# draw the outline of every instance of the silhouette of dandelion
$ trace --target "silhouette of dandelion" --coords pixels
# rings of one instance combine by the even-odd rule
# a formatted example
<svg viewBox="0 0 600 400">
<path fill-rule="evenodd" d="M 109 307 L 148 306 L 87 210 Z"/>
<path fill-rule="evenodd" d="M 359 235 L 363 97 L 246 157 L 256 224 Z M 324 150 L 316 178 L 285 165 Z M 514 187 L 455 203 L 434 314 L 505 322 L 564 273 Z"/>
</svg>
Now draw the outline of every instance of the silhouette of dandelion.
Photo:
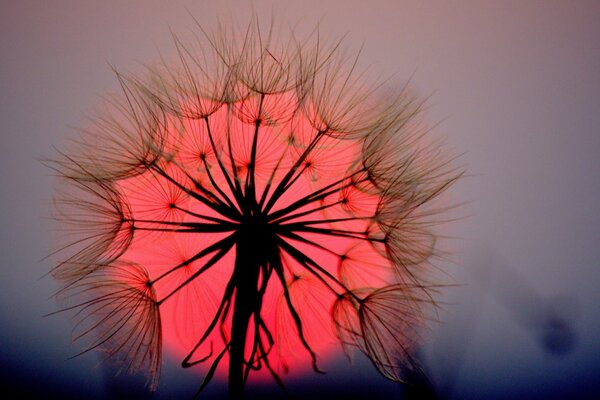
<svg viewBox="0 0 600 400">
<path fill-rule="evenodd" d="M 357 57 L 348 57 L 337 42 L 326 47 L 315 32 L 303 42 L 291 35 L 286 42 L 272 29 L 262 33 L 255 20 L 243 32 L 221 28 L 216 34 L 203 33 L 209 48 L 193 49 L 175 38 L 179 62 L 150 68 L 143 78 L 116 73 L 121 92 L 108 98 L 90 126 L 50 163 L 62 183 L 55 203 L 65 230 L 67 256 L 52 269 L 53 276 L 63 284 L 57 295 L 75 314 L 74 339 L 83 343 L 84 352 L 101 348 L 127 372 L 146 371 L 151 389 L 157 389 L 163 344 L 183 357 L 184 368 L 205 362 L 208 367 L 198 395 L 219 370 L 227 369 L 230 398 L 239 398 L 252 371 L 267 371 L 283 389 L 281 376 L 306 361 L 318 372 L 317 360 L 335 338 L 347 350 L 358 347 L 385 377 L 401 382 L 404 371 L 420 368 L 413 355 L 434 286 L 426 282 L 428 261 L 436 253 L 436 235 L 431 231 L 439 211 L 430 204 L 461 175 L 435 143 L 424 141 L 426 130 L 418 120 L 424 104 L 403 90 L 393 97 L 380 95 L 379 84 L 372 89 L 356 71 Z"/>
</svg>

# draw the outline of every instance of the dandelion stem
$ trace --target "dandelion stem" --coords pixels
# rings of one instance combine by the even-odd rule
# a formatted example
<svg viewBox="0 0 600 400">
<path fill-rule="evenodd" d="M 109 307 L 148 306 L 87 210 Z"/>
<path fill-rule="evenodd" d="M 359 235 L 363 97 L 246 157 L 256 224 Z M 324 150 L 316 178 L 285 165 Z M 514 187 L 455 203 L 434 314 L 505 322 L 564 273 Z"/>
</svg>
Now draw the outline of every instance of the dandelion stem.
<svg viewBox="0 0 600 400">
<path fill-rule="evenodd" d="M 238 173 L 238 167 L 234 158 L 232 142 L 231 137 L 231 117 L 233 112 L 232 109 L 232 105 L 228 103 L 227 106 L 227 116 L 226 120 L 227 128 L 226 126 L 227 141 L 229 161 L 230 161 L 235 186 L 240 196 L 235 197 L 239 204 L 239 199 L 243 197 L 243 195 L 240 183 L 240 179 Z"/>
<path fill-rule="evenodd" d="M 238 202 L 238 204 L 241 204 L 242 194 L 239 184 L 238 180 L 234 178 L 235 187 L 231 180 L 231 178 L 228 173 L 223 163 L 219 152 L 214 141 L 214 140 L 208 117 L 205 117 L 204 119 L 207 129 L 209 140 L 221 171 L 231 191 Z M 235 172 L 235 165 L 232 165 L 233 168 Z"/>
<path fill-rule="evenodd" d="M 295 222 L 295 224 L 310 225 L 327 224 L 341 222 L 355 221 L 364 220 L 371 220 L 373 217 L 347 217 L 345 218 L 322 219 Z M 284 227 L 288 226 L 293 224 L 283 224 Z M 340 202 L 334 203 L 339 204 Z"/>
<path fill-rule="evenodd" d="M 202 383 L 200 387 L 194 396 L 195 399 L 199 398 L 200 395 L 205 388 L 210 382 L 215 373 L 219 363 L 225 354 L 231 347 L 231 341 L 225 345 L 223 349 L 217 356 L 213 362 Z"/>
<path fill-rule="evenodd" d="M 199 360 L 191 361 L 190 360 L 194 354 L 210 335 L 214 329 L 221 316 L 225 317 L 227 315 L 231 302 L 231 298 L 234 292 L 235 287 L 233 277 L 229 281 L 226 287 L 220 304 L 211 322 L 199 340 L 190 352 L 186 356 L 182 362 L 182 368 L 188 368 L 205 361 L 205 357 Z"/>
<path fill-rule="evenodd" d="M 209 223 L 189 222 L 163 221 L 157 220 L 135 219 L 124 219 L 123 222 L 130 222 L 134 224 L 140 223 L 149 224 L 154 224 L 171 226 L 184 227 L 196 229 L 200 232 L 218 232 L 231 231 L 235 229 L 238 224 L 233 223 L 223 220 L 217 220 L 218 223 Z M 135 229 L 142 229 L 136 226 Z M 197 216 L 201 218 L 201 216 Z"/>
<path fill-rule="evenodd" d="M 232 224 L 231 221 L 224 220 L 219 218 L 215 217 L 208 216 L 193 212 L 189 210 L 183 208 L 176 205 L 175 204 L 173 208 L 183 212 L 191 216 L 201 219 L 214 222 L 221 224 L 226 224 L 237 225 L 239 224 Z"/>
<path fill-rule="evenodd" d="M 286 216 L 277 220 L 273 221 L 274 224 L 280 224 L 283 222 L 294 219 L 309 215 L 316 212 L 325 210 L 329 208 L 334 207 L 338 205 L 343 203 L 343 201 L 341 200 L 336 202 L 328 204 L 315 208 L 306 211 L 291 215 Z"/>
<path fill-rule="evenodd" d="M 308 232 L 326 235 L 351 238 L 365 240 L 371 242 L 385 242 L 385 239 L 380 239 L 369 237 L 366 232 L 350 231 L 336 229 L 322 228 L 315 227 L 305 226 L 300 222 L 297 223 L 281 225 L 282 228 L 286 227 L 290 231 L 297 231 Z"/>
<path fill-rule="evenodd" d="M 292 302 L 289 291 L 288 284 L 286 281 L 281 260 L 281 256 L 278 249 L 271 257 L 271 262 L 282 286 L 283 291 L 286 304 L 294 321 L 294 323 L 298 331 L 298 335 L 304 347 L 309 353 L 312 360 L 312 366 L 314 371 L 321 373 L 324 373 L 318 368 L 316 355 L 307 341 L 304 334 L 303 329 L 302 321 Z"/>
<path fill-rule="evenodd" d="M 285 231 L 283 232 L 279 231 L 278 234 L 282 236 L 308 244 L 318 248 L 324 251 L 337 257 L 341 257 L 341 254 L 338 253 L 326 247 L 314 242 L 307 239 L 290 231 Z"/>
<path fill-rule="evenodd" d="M 179 188 L 191 196 L 195 199 L 201 202 L 223 216 L 230 218 L 234 220 L 239 220 L 239 213 L 234 209 L 229 208 L 224 205 L 214 203 L 210 201 L 196 192 L 186 187 L 174 179 L 158 166 L 153 166 L 153 169 L 168 180 L 174 184 Z"/>
<path fill-rule="evenodd" d="M 267 256 L 259 244 L 260 240 L 269 239 L 262 237 L 256 237 L 257 233 L 252 229 L 245 229 L 240 232 L 239 239 L 236 244 L 236 257 L 233 276 L 235 284 L 235 303 L 232 320 L 231 333 L 231 346 L 229 364 L 229 399 L 241 399 L 243 394 L 245 353 L 249 322 L 252 315 L 261 313 L 262 297 L 258 289 L 260 273 L 267 263 Z M 263 285 L 265 285 L 268 277 L 263 276 Z"/>
<path fill-rule="evenodd" d="M 162 300 L 158 301 L 159 305 L 165 302 L 169 298 L 179 291 L 182 288 L 192 281 L 197 277 L 203 273 L 217 262 L 226 255 L 235 243 L 235 234 L 230 235 L 230 236 L 218 243 L 219 246 L 214 247 L 211 252 L 220 247 L 220 250 L 209 260 L 205 263 L 203 267 L 198 270 L 176 288 L 163 298 Z M 209 254 L 209 252 L 205 254 Z"/>
<path fill-rule="evenodd" d="M 351 184 L 339 186 L 345 181 L 362 172 L 364 170 L 359 170 L 319 189 L 299 199 L 290 205 L 280 210 L 275 211 L 269 214 L 269 221 L 272 221 L 313 202 L 323 199 L 332 194 L 338 193 L 346 187 L 350 186 Z"/>
<path fill-rule="evenodd" d="M 326 280 L 311 267 L 311 260 L 301 252 L 291 245 L 281 238 L 278 242 L 281 249 L 284 251 L 297 261 L 301 265 L 308 270 L 320 280 L 324 284 L 336 295 L 336 296 L 340 294 Z M 322 272 L 337 284 L 343 287 L 343 284 L 329 273 L 321 268 L 316 263 L 312 262 Z"/>
<path fill-rule="evenodd" d="M 246 188 L 246 197 L 249 197 L 254 208 L 253 213 L 259 212 L 257 205 L 256 195 L 255 178 L 256 155 L 257 151 L 258 140 L 259 130 L 261 123 L 261 118 L 263 103 L 265 96 L 264 94 L 261 94 L 258 109 L 258 115 L 256 120 L 251 151 L 251 158 L 248 172 L 249 178 L 249 182 Z"/>
<path fill-rule="evenodd" d="M 225 201 L 229 207 L 235 209 L 235 205 L 231 201 L 219 187 L 214 183 L 210 169 L 208 165 L 205 157 L 203 157 L 202 160 L 208 176 L 214 189 L 223 197 L 223 200 L 209 190 L 204 187 L 201 183 L 190 175 L 179 163 L 175 163 L 179 168 L 182 173 L 193 183 L 195 188 L 200 191 L 209 198 L 214 200 L 218 204 L 221 206 L 226 207 L 226 204 L 222 201 Z"/>
<path fill-rule="evenodd" d="M 203 158 L 202 161 L 206 171 L 208 177 L 210 182 L 213 187 L 221 196 L 225 201 L 232 209 L 236 209 L 235 205 L 234 204 L 229 197 L 223 191 L 216 182 L 210 170 L 211 169 L 207 162 L 206 158 Z"/>
<path fill-rule="evenodd" d="M 304 151 L 277 186 L 263 210 L 263 214 L 268 214 L 271 209 L 284 192 L 287 185 L 294 175 L 298 168 L 304 161 L 308 155 L 309 155 L 326 132 L 326 130 L 319 130 L 311 142 Z M 262 207 L 262 203 L 260 206 Z"/>
<path fill-rule="evenodd" d="M 279 240 L 280 247 L 311 273 L 315 276 L 334 294 L 339 297 L 340 293 L 331 286 L 321 274 L 322 274 L 334 282 L 343 289 L 344 292 L 358 301 L 362 301 L 359 297 L 334 276 L 309 257 L 282 239 Z"/>
<path fill-rule="evenodd" d="M 263 190 L 260 201 L 258 203 L 258 208 L 262 210 L 262 208 L 270 190 L 273 181 L 278 171 L 281 164 L 287 156 L 286 152 L 287 148 L 281 152 L 280 156 L 272 170 L 269 178 Z M 288 145 L 289 147 L 289 142 Z"/>
</svg>

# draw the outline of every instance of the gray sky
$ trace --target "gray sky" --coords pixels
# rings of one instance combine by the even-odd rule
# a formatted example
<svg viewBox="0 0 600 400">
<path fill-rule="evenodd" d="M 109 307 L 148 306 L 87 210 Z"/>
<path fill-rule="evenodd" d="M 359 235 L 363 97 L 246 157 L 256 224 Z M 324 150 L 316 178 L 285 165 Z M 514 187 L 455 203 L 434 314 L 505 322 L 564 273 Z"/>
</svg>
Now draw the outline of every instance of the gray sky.
<svg viewBox="0 0 600 400">
<path fill-rule="evenodd" d="M 341 1 L 266 2 L 253 1 L 255 13 L 266 20 L 274 8 L 277 16 L 305 32 L 319 22 L 322 35 L 333 39 L 347 33 L 346 47 L 357 50 L 363 43 L 362 62 L 374 76 L 395 74 L 390 83 L 398 86 L 411 77 L 411 86 L 423 96 L 431 95 L 427 117 L 436 126 L 434 130 L 460 157 L 469 174 L 450 193 L 451 201 L 468 203 L 457 212 L 465 218 L 444 227 L 454 263 L 439 263 L 460 286 L 443 291 L 442 324 L 433 324 L 424 351 L 425 363 L 440 394 L 453 398 L 495 398 L 564 393 L 599 394 L 600 344 L 600 273 L 600 156 L 600 6 L 598 2 L 522 1 L 485 2 Z M 75 349 L 69 345 L 70 322 L 62 316 L 40 318 L 57 307 L 50 298 L 55 285 L 45 274 L 52 263 L 43 259 L 53 244 L 51 215 L 52 175 L 36 158 L 53 154 L 52 146 L 61 146 L 101 94 L 117 87 L 109 65 L 133 72 L 158 59 L 158 49 L 168 55 L 172 50 L 169 28 L 185 36 L 195 27 L 187 9 L 205 26 L 214 26 L 216 15 L 234 14 L 246 21 L 252 6 L 231 1 L 211 2 L 108 1 L 104 2 L 54 1 L 3 1 L 0 7 L 0 150 L 0 205 L 0 366 L 15 376 L 35 377 L 32 382 L 74 381 L 100 398 L 109 392 L 94 355 L 65 362 Z M 362 379 L 366 386 L 385 387 L 384 393 L 395 392 L 365 361 L 355 368 L 316 381 L 328 388 Z M 194 389 L 196 376 L 168 368 L 157 396 L 169 396 L 180 385 Z"/>
</svg>

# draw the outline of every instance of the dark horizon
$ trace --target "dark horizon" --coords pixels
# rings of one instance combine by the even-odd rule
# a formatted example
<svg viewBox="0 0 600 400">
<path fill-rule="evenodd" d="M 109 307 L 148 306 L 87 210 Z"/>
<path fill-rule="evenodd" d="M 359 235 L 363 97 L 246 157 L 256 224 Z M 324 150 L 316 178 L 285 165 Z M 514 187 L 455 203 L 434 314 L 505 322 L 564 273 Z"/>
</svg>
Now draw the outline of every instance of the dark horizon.
<svg viewBox="0 0 600 400">
<path fill-rule="evenodd" d="M 290 2 L 274 7 L 278 18 L 306 33 L 320 20 L 321 35 L 334 39 L 346 33 L 345 46 L 351 51 L 364 44 L 360 60 L 371 75 L 392 76 L 388 83 L 399 88 L 408 80 L 419 96 L 431 95 L 425 115 L 437 135 L 457 154 L 468 175 L 449 191 L 450 201 L 465 204 L 458 210 L 459 220 L 442 226 L 449 259 L 438 261 L 444 283 L 457 283 L 440 291 L 439 322 L 431 322 L 420 356 L 439 399 L 567 398 L 599 398 L 600 346 L 599 280 L 600 200 L 600 134 L 600 81 L 597 76 L 600 69 L 600 6 L 595 2 L 504 2 L 496 4 L 466 1 L 458 4 L 382 1 L 377 4 L 312 1 L 302 3 Z M 0 67 L 0 111 L 2 118 L 0 173 L 1 186 L 0 293 L 0 382 L 18 394 L 48 398 L 78 398 L 99 399 L 123 396 L 158 399 L 194 395 L 202 376 L 178 367 L 181 361 L 168 357 L 157 393 L 147 394 L 142 377 L 113 376 L 98 365 L 100 357 L 94 353 L 67 360 L 81 349 L 70 343 L 71 322 L 66 315 L 43 316 L 60 308 L 51 296 L 58 286 L 47 274 L 54 262 L 45 258 L 57 242 L 51 217 L 55 178 L 37 159 L 55 156 L 53 145 L 60 148 L 74 133 L 72 127 L 85 125 L 84 114 L 98 105 L 99 95 L 118 89 L 111 67 L 137 73 L 148 63 L 174 54 L 169 27 L 185 37 L 196 28 L 188 10 L 205 26 L 214 27 L 215 17 L 235 13 L 244 24 L 252 10 L 267 21 L 272 9 L 271 2 L 258 0 L 240 7 L 235 1 L 213 3 L 190 1 L 171 3 L 84 4 L 75 1 L 41 2 L 5 1 L 0 7 L 0 47 L 4 61 Z M 410 399 L 414 393 L 383 378 L 369 361 L 357 354 L 357 366 L 348 367 L 341 351 L 339 361 L 323 360 L 327 375 L 308 374 L 289 383 L 289 390 L 310 398 L 359 394 Z M 207 399 L 224 396 L 226 384 L 217 381 L 207 389 Z M 248 390 L 250 396 L 281 393 L 275 384 Z"/>
</svg>

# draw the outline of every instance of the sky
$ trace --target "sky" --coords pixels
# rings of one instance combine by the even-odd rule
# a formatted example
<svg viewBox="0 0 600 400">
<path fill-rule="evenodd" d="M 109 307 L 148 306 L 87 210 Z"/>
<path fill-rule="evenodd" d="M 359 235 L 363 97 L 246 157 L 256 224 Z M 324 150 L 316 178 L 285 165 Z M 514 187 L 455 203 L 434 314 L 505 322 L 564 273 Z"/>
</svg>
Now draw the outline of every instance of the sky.
<svg viewBox="0 0 600 400">
<path fill-rule="evenodd" d="M 51 295 L 57 286 L 47 274 L 53 265 L 45 257 L 53 246 L 55 224 L 51 219 L 55 180 L 39 159 L 50 156 L 85 122 L 84 114 L 96 105 L 100 96 L 118 86 L 111 68 L 134 72 L 173 52 L 170 29 L 185 37 L 196 29 L 192 15 L 205 27 L 215 27 L 216 17 L 233 15 L 245 22 L 253 12 L 267 22 L 272 15 L 301 32 L 310 32 L 318 23 L 321 35 L 334 39 L 345 35 L 344 47 L 361 51 L 361 66 L 374 76 L 389 76 L 388 85 L 399 87 L 407 81 L 418 94 L 429 99 L 426 116 L 436 134 L 456 153 L 467 174 L 449 193 L 450 201 L 461 204 L 456 214 L 461 218 L 442 227 L 450 259 L 438 262 L 446 280 L 456 284 L 441 290 L 439 322 L 431 324 L 420 355 L 431 382 L 430 390 L 440 399 L 593 398 L 600 396 L 600 272 L 600 156 L 600 3 L 591 1 L 447 1 L 258 1 L 123 1 L 88 2 L 70 1 L 4 1 L 0 4 L 0 148 L 0 312 L 0 382 L 18 393 L 56 398 L 189 398 L 200 382 L 198 374 L 178 367 L 179 361 L 167 358 L 158 392 L 147 395 L 142 378 L 115 375 L 94 353 L 68 360 L 77 350 L 70 342 L 71 325 L 67 316 L 42 317 L 58 308 Z M 382 378 L 367 360 L 358 356 L 351 367 L 343 357 L 325 362 L 326 375 L 290 379 L 290 391 L 301 397 L 343 398 L 358 394 L 375 398 L 409 398 L 414 393 Z M 250 386 L 249 397 L 278 394 L 277 389 L 265 384 Z M 209 388 L 206 398 L 219 398 L 226 388 L 217 382 Z"/>
</svg>

